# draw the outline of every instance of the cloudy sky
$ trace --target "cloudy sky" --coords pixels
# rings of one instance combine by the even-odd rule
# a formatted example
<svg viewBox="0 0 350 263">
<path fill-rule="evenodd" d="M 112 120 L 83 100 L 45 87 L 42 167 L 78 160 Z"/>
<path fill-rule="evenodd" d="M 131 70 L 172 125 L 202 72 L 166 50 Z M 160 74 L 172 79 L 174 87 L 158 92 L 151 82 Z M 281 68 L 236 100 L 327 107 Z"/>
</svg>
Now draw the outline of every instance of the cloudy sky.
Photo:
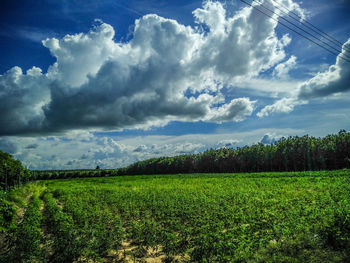
<svg viewBox="0 0 350 263">
<path fill-rule="evenodd" d="M 350 130 L 350 4 L 348 0 L 307 0 L 303 2 L 288 0 L 259 0 L 264 5 L 246 0 L 272 17 L 267 16 L 238 0 L 221 2 L 215 1 L 74 0 L 61 0 L 19 1 L 3 0 L 0 11 L 0 149 L 10 153 L 31 169 L 59 169 L 92 168 L 99 164 L 102 168 L 118 168 L 146 158 L 201 152 L 209 148 L 236 147 L 259 142 L 268 143 L 283 136 L 305 135 L 322 136 L 344 129 Z M 319 36 L 315 28 L 304 26 L 298 22 L 307 20 L 337 40 Z M 309 39 L 302 38 L 300 34 L 306 35 Z M 292 21 L 298 28 L 287 22 Z M 285 27 L 276 21 L 290 26 Z"/>
</svg>

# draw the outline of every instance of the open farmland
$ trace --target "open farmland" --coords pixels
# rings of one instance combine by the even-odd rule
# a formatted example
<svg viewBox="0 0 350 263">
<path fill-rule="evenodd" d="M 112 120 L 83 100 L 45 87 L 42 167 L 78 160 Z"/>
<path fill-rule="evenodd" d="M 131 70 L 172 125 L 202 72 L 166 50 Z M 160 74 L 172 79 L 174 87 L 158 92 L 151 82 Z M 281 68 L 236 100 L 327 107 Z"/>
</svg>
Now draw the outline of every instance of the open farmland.
<svg viewBox="0 0 350 263">
<path fill-rule="evenodd" d="M 23 207 L 22 218 L 8 235 L 12 239 L 3 258 L 10 257 L 14 262 L 20 258 L 24 262 L 40 261 L 45 262 L 99 261 L 104 262 L 313 262 L 347 262 L 350 258 L 350 170 L 340 171 L 288 173 L 227 174 L 212 174 L 133 176 L 42 181 L 30 184 L 12 194 L 12 200 L 18 203 L 24 191 L 31 196 Z"/>
</svg>

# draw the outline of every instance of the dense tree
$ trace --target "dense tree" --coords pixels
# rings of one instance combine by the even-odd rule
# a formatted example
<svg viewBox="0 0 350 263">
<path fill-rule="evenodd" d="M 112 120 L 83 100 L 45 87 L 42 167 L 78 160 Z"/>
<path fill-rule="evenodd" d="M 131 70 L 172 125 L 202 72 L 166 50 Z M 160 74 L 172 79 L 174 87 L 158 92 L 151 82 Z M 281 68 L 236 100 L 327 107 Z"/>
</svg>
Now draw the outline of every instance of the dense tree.
<svg viewBox="0 0 350 263">
<path fill-rule="evenodd" d="M 260 143 L 235 149 L 211 149 L 199 154 L 170 157 L 155 158 L 135 163 L 126 168 L 119 170 L 117 174 L 157 174 L 201 172 L 252 172 L 275 171 L 296 171 L 319 170 L 330 170 L 346 168 L 350 168 L 350 134 L 342 129 L 338 134 L 330 135 L 323 138 L 317 138 L 306 135 L 301 137 L 297 136 L 280 139 L 272 144 L 266 145 Z"/>
<path fill-rule="evenodd" d="M 129 166 L 124 168 L 105 170 L 106 169 L 55 171 L 32 171 L 31 175 L 21 166 L 19 161 L 14 160 L 10 155 L 1 152 L 0 173 L 0 179 L 1 187 L 11 186 L 25 181 L 39 179 L 52 179 L 86 177 L 113 176 L 123 175 L 146 174 L 200 173 L 221 172 L 257 172 L 280 171 L 300 171 L 323 170 L 330 170 L 346 168 L 350 168 L 350 133 L 342 130 L 337 134 L 328 135 L 323 138 L 317 138 L 306 135 L 302 137 L 298 136 L 283 138 L 271 144 L 266 145 L 261 143 L 234 149 L 229 148 L 215 149 L 210 149 L 202 153 L 183 155 L 172 157 L 167 157 L 153 158 L 146 160 L 137 162 Z"/>
<path fill-rule="evenodd" d="M 0 151 L 0 189 L 6 190 L 14 186 L 18 186 L 26 182 L 31 179 L 31 175 L 29 170 L 25 169 L 22 165 L 20 161 L 13 159 L 13 157 L 9 154 Z"/>
</svg>

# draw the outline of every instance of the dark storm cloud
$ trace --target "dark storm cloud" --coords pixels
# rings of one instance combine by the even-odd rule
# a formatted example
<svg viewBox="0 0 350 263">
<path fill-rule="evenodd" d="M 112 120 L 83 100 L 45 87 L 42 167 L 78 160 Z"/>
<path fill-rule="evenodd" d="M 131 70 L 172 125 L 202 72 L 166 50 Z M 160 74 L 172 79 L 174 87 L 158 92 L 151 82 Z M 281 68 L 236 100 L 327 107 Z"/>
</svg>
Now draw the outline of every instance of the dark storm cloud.
<svg viewBox="0 0 350 263">
<path fill-rule="evenodd" d="M 18 146 L 13 142 L 10 139 L 6 138 L 0 138 L 0 150 L 7 153 L 13 154 L 17 152 L 18 148 Z"/>
<path fill-rule="evenodd" d="M 32 144 L 28 145 L 24 148 L 29 149 L 34 149 L 38 148 L 39 145 L 37 144 Z"/>
<path fill-rule="evenodd" d="M 114 41 L 114 30 L 110 25 L 98 22 L 89 32 L 82 34 L 68 35 L 61 39 L 52 38 L 42 41 L 56 59 L 45 74 L 35 67 L 24 74 L 18 66 L 0 76 L 0 135 L 57 133 L 77 129 L 107 129 L 146 128 L 164 125 L 173 120 L 182 121 L 204 121 L 218 123 L 243 120 L 252 114 L 255 102 L 247 98 L 235 98 L 230 100 L 221 92 L 222 86 L 228 86 L 237 77 L 249 78 L 275 66 L 285 57 L 284 48 L 290 40 L 286 35 L 279 39 L 275 32 L 276 22 L 262 16 L 257 17 L 251 8 L 242 9 L 232 17 L 228 17 L 222 3 L 207 1 L 201 9 L 196 9 L 193 13 L 198 27 L 194 28 L 179 24 L 176 20 L 167 19 L 154 15 L 147 15 L 136 20 L 132 39 L 127 43 L 118 43 Z M 298 10 L 298 6 L 289 1 L 285 3 Z M 208 31 L 201 29 L 204 24 Z"/>
</svg>

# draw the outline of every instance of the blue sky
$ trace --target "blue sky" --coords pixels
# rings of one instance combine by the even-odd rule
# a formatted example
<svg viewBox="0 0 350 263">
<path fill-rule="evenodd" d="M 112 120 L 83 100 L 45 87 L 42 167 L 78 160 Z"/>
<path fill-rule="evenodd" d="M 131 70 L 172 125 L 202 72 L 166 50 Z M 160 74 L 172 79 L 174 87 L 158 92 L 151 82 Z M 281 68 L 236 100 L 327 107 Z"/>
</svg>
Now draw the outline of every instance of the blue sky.
<svg viewBox="0 0 350 263">
<path fill-rule="evenodd" d="M 200 152 L 208 148 L 233 147 L 276 139 L 285 136 L 303 135 L 322 136 L 344 129 L 350 130 L 350 63 L 339 57 L 349 56 L 350 45 L 343 47 L 342 55 L 336 56 L 294 33 L 239 1 L 109 1 L 56 1 L 52 0 L 30 1 L 6 1 L 1 2 L 0 23 L 0 149 L 9 152 L 31 169 L 57 169 L 94 168 L 97 164 L 104 168 L 116 168 L 150 157 Z M 350 43 L 350 3 L 346 1 L 319 1 L 265 0 L 264 5 L 278 12 L 275 2 L 282 4 L 343 43 Z"/>
</svg>

